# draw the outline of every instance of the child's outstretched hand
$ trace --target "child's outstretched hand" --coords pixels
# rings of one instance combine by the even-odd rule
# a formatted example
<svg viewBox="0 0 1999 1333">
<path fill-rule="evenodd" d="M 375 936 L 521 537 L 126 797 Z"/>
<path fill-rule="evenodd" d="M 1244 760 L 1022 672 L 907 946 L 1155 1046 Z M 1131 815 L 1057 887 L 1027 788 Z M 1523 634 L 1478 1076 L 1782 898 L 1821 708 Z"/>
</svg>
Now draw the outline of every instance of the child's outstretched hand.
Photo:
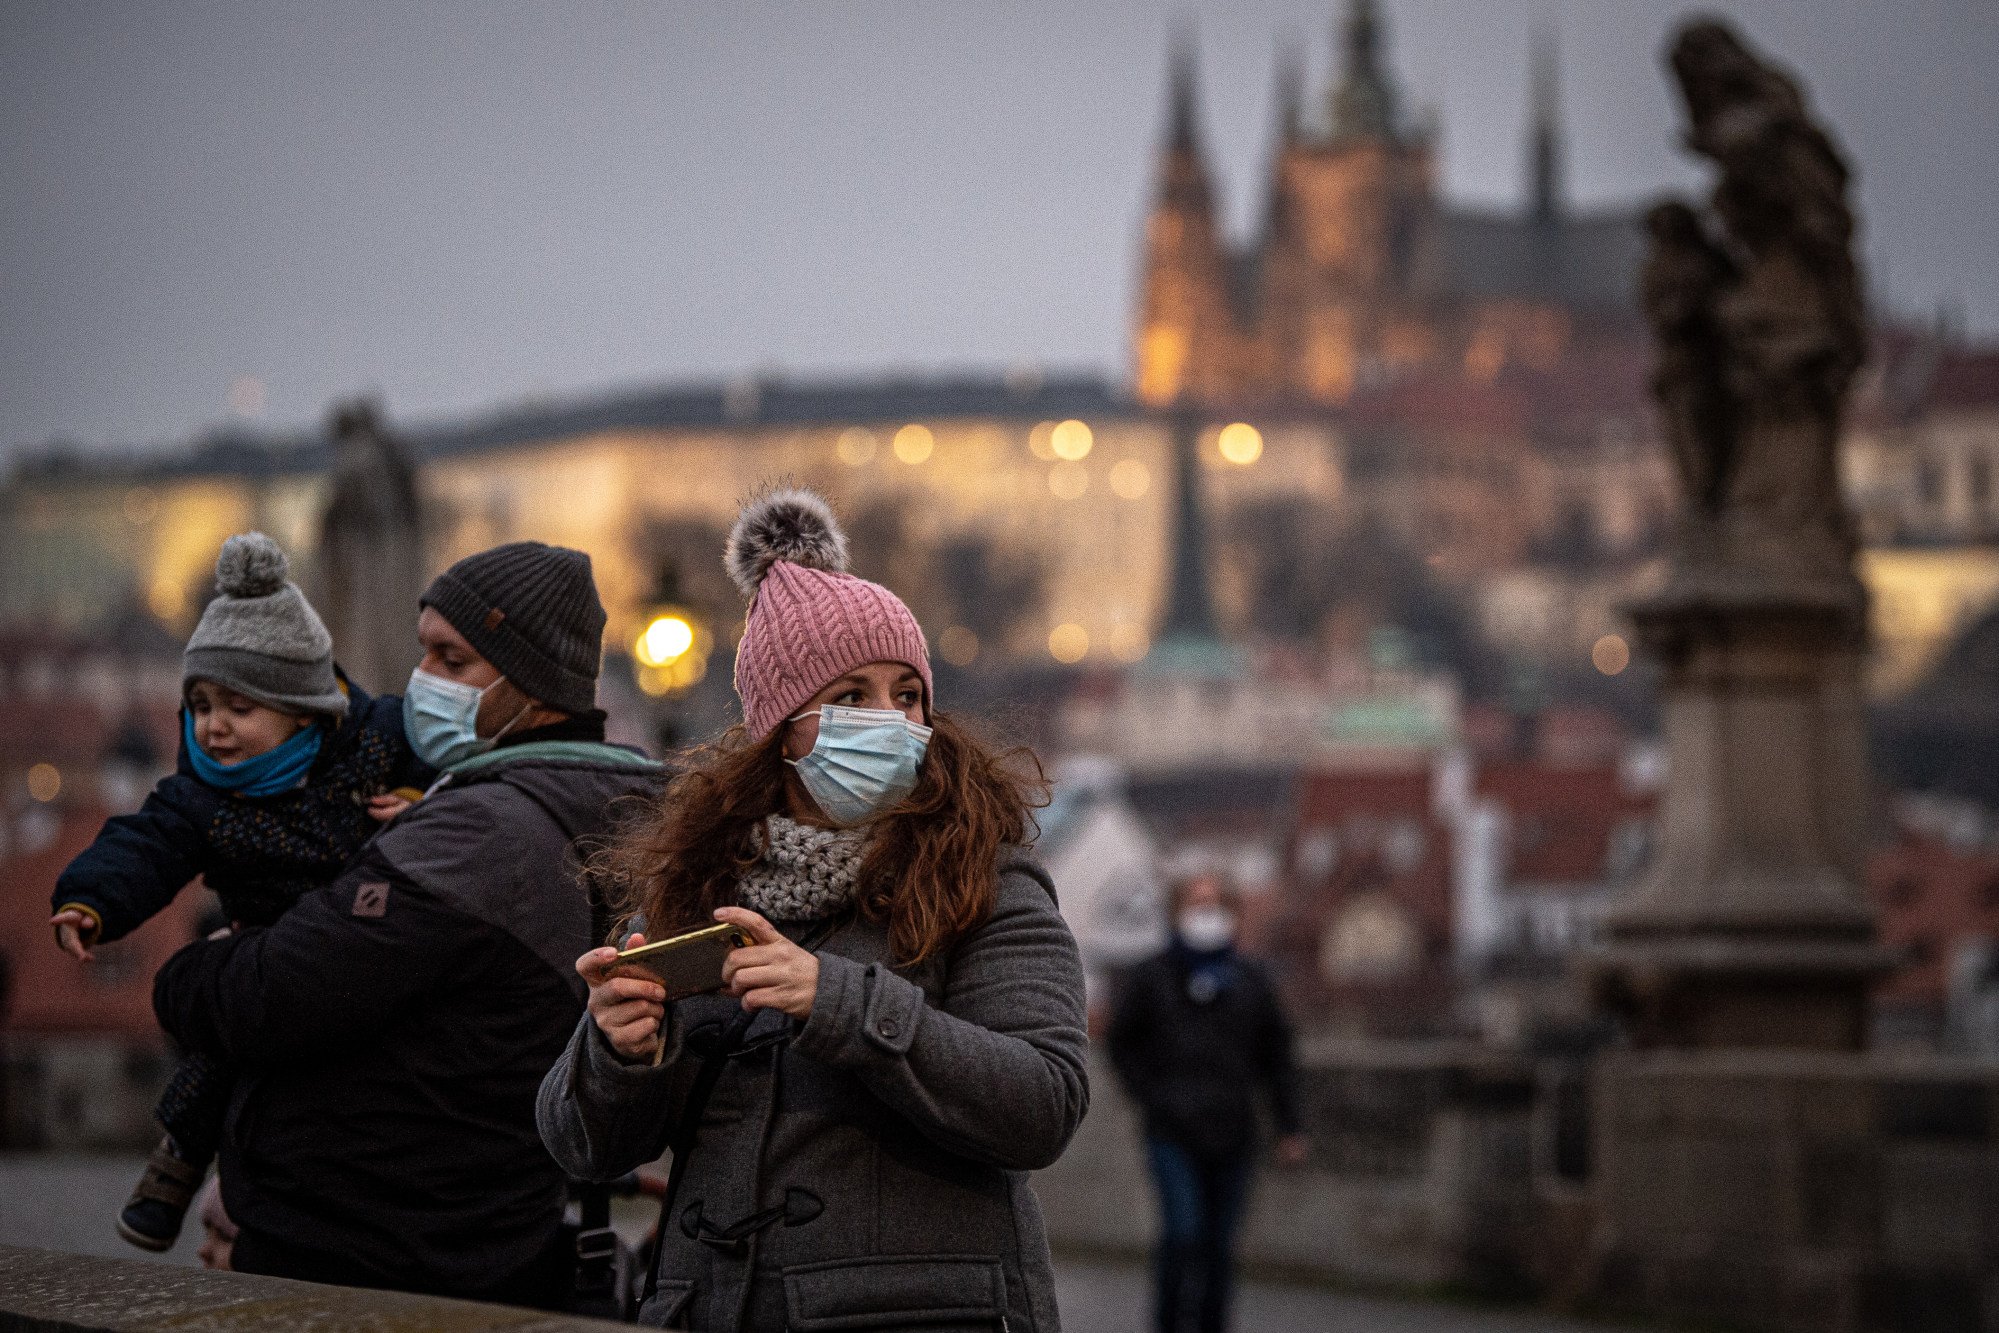
<svg viewBox="0 0 1999 1333">
<path fill-rule="evenodd" d="M 77 960 L 87 962 L 93 960 L 94 954 L 85 942 L 84 933 L 87 929 L 94 937 L 95 924 L 87 913 L 74 909 L 68 909 L 55 913 L 50 919 L 50 924 L 55 927 L 58 946 Z"/>
<path fill-rule="evenodd" d="M 370 816 L 379 822 L 386 823 L 394 819 L 412 804 L 411 800 L 395 793 L 388 793 L 368 798 L 368 808 Z"/>
</svg>

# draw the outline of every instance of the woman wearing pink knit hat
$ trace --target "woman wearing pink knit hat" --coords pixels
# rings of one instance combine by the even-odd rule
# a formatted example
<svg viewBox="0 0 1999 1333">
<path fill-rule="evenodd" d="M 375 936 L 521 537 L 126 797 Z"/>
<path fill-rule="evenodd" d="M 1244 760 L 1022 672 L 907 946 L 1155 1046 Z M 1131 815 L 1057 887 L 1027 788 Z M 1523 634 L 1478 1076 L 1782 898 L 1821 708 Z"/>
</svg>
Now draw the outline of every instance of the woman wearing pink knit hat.
<svg viewBox="0 0 1999 1333">
<path fill-rule="evenodd" d="M 615 950 L 598 948 L 577 961 L 590 992 L 588 1012 L 539 1097 L 541 1133 L 557 1160 L 578 1177 L 610 1180 L 673 1149 L 673 1171 L 640 1322 L 690 1330 L 862 1327 L 1059 1329 L 1047 1243 L 1027 1173 L 1057 1159 L 1087 1109 L 1083 974 L 1048 878 L 1024 853 L 1043 779 L 1030 754 L 998 754 L 936 706 L 926 638 L 894 592 L 846 572 L 846 540 L 820 497 L 793 489 L 759 497 L 744 509 L 730 537 L 726 564 L 750 603 L 734 677 L 746 720 L 712 749 L 692 755 L 655 810 L 594 863 L 631 925 L 659 937 L 719 921 L 735 924 L 750 941 L 727 958 L 722 991 L 671 1001 L 656 982 L 610 973 Z"/>
</svg>

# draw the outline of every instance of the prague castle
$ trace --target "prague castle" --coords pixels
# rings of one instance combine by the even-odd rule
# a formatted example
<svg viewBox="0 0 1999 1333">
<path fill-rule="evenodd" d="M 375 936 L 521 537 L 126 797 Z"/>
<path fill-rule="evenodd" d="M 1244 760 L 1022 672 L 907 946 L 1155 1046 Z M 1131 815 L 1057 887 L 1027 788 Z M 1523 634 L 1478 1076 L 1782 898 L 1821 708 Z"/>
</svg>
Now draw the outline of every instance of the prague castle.
<svg viewBox="0 0 1999 1333">
<path fill-rule="evenodd" d="M 1371 633 L 1445 605 L 1464 622 L 1457 656 L 1556 676 L 1592 672 L 1593 647 L 1620 630 L 1619 604 L 1642 586 L 1672 513 L 1673 486 L 1646 397 L 1648 351 L 1634 296 L 1643 240 L 1632 209 L 1580 217 L 1566 203 L 1554 64 L 1545 47 L 1524 75 L 1526 199 L 1511 215 L 1466 211 L 1439 194 L 1435 128 L 1403 105 L 1375 0 L 1351 0 L 1338 25 L 1338 75 L 1309 102 L 1295 73 L 1279 73 L 1274 151 L 1257 234 L 1241 245 L 1224 236 L 1200 130 L 1195 54 L 1184 47 L 1170 56 L 1156 191 L 1145 226 L 1129 386 L 1089 376 L 804 383 L 777 378 L 652 389 L 395 430 L 423 478 L 423 561 L 430 569 L 495 541 L 535 537 L 591 551 L 619 646 L 627 649 L 661 600 L 706 601 L 716 629 L 740 615 L 715 568 L 720 533 L 743 493 L 776 476 L 818 486 L 900 564 L 868 571 L 894 578 L 951 664 L 1134 664 L 1168 631 L 1285 641 L 1321 665 L 1366 656 Z M 331 431 L 296 438 L 233 432 L 145 462 L 52 454 L 23 461 L 0 488 L 0 626 L 85 633 L 120 606 L 141 605 L 178 633 L 193 623 L 222 537 L 256 525 L 292 548 L 307 579 L 326 578 L 320 546 L 337 448 Z M 1868 555 L 1878 612 L 1905 680 L 1967 609 L 1999 584 L 1995 559 L 1925 554 L 1917 564 L 1883 545 Z M 1933 471 L 1972 467 L 1958 434 L 1925 432 L 1921 395 L 1898 392 L 1893 414 L 1858 414 L 1869 529 L 1893 532 Z"/>
<path fill-rule="evenodd" d="M 1386 35 L 1374 0 L 1355 0 L 1344 22 L 1340 75 L 1313 107 L 1303 103 L 1295 67 L 1279 71 L 1276 134 L 1259 233 L 1246 247 L 1232 247 L 1221 234 L 1210 170 L 1202 149 L 1194 56 L 1182 48 L 1173 64 L 1157 197 L 1147 225 L 1143 299 L 1134 351 L 1137 397 L 1153 406 L 1184 403 L 1230 407 L 1346 403 L 1360 389 L 1419 372 L 1459 373 L 1489 382 L 1511 364 L 1553 370 L 1577 341 L 1641 337 L 1635 309 L 1636 279 L 1645 240 L 1634 212 L 1573 217 L 1565 202 L 1556 72 L 1550 49 L 1538 51 L 1532 86 L 1526 205 L 1516 217 L 1457 210 L 1437 196 L 1434 127 L 1408 113 L 1386 58 Z"/>
</svg>

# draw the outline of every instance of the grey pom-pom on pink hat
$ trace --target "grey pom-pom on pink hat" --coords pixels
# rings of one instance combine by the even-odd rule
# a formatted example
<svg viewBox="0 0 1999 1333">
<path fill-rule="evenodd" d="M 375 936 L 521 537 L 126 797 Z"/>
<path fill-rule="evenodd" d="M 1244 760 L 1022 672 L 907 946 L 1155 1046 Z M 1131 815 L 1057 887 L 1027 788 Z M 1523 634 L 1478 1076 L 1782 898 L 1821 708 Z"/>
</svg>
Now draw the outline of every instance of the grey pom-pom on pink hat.
<svg viewBox="0 0 1999 1333">
<path fill-rule="evenodd" d="M 725 554 L 727 571 L 750 602 L 745 631 L 736 653 L 735 682 L 750 734 L 762 741 L 825 686 L 854 669 L 878 661 L 906 663 L 922 676 L 927 703 L 935 700 L 927 641 L 913 614 L 893 591 L 847 572 L 847 540 L 825 500 L 809 490 L 790 488 L 764 492 L 745 505 L 731 531 Z"/>
</svg>

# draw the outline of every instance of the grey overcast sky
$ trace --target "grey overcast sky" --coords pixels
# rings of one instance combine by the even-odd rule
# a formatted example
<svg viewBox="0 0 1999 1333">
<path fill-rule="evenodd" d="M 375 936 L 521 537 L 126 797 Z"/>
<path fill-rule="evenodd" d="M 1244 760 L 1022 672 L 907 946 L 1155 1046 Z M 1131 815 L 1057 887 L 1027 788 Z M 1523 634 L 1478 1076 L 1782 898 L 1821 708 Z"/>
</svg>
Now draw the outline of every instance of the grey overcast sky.
<svg viewBox="0 0 1999 1333">
<path fill-rule="evenodd" d="M 230 385 L 248 376 L 266 387 L 258 421 L 281 428 L 317 421 L 332 396 L 378 388 L 403 419 L 486 411 L 530 396 L 759 371 L 812 375 L 1049 365 L 1123 370 L 1139 235 L 1160 119 L 1164 54 L 1176 21 L 1198 30 L 1204 130 L 1233 221 L 1246 225 L 1268 149 L 1273 48 L 1288 37 L 1308 52 L 1314 94 L 1326 80 L 1343 0 L 917 0 L 469 3 L 464 0 L 262 0 L 258 3 L 0 0 L 0 445 L 172 443 L 231 419 Z M 1860 166 L 1865 248 L 1877 285 L 1904 311 L 1955 305 L 1974 332 L 1999 333 L 1999 0 L 1728 0 L 1712 5 L 1801 72 Z M 1386 0 L 1390 57 L 1408 100 L 1441 116 L 1443 189 L 1454 200 L 1509 207 L 1519 200 L 1529 32 L 1539 23 L 1559 33 L 1572 198 L 1587 207 L 1698 180 L 1674 149 L 1675 112 L 1656 59 L 1667 28 L 1688 6 L 1663 0 Z"/>
</svg>

